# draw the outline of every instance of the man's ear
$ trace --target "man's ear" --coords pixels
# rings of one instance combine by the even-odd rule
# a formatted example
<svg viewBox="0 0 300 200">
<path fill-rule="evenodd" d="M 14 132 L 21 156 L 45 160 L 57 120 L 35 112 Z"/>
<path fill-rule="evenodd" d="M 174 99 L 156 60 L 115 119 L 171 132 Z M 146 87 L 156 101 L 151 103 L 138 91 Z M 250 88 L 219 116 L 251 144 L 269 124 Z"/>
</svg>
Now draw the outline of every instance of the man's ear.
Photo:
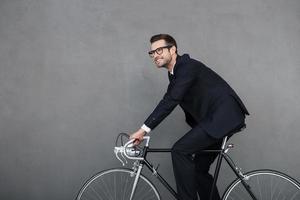
<svg viewBox="0 0 300 200">
<path fill-rule="evenodd" d="M 172 54 L 175 54 L 177 49 L 175 46 L 172 46 L 171 49 L 170 49 Z"/>
</svg>

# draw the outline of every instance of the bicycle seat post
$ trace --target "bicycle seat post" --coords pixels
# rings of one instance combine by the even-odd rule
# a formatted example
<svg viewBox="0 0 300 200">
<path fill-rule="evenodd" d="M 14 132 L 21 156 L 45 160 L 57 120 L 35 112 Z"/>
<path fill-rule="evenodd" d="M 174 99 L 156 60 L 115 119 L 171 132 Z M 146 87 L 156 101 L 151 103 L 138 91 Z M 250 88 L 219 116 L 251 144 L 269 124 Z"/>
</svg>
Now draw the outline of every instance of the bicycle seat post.
<svg viewBox="0 0 300 200">
<path fill-rule="evenodd" d="M 211 189 L 210 196 L 210 200 L 214 199 L 213 198 L 214 191 L 216 187 L 216 184 L 218 177 L 221 165 L 222 159 L 223 158 L 222 154 L 225 150 L 227 139 L 228 137 L 227 136 L 223 138 L 221 149 L 222 151 L 219 153 L 216 167 L 214 175 L 214 178 L 213 183 Z"/>
<path fill-rule="evenodd" d="M 227 142 L 228 137 L 227 136 L 223 138 L 223 140 L 222 144 L 221 149 L 224 150 Z"/>
</svg>

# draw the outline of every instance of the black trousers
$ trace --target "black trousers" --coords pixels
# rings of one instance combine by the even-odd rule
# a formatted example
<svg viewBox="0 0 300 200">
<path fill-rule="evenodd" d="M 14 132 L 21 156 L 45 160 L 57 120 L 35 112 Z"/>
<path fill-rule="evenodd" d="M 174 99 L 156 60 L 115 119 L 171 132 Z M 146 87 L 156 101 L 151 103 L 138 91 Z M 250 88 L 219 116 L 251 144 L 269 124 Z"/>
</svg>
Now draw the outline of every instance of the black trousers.
<svg viewBox="0 0 300 200">
<path fill-rule="evenodd" d="M 197 192 L 201 200 L 209 200 L 210 193 L 211 187 L 213 183 L 213 177 L 209 173 L 210 166 L 218 155 L 217 153 L 199 153 L 200 150 L 209 149 L 219 149 L 222 144 L 222 139 L 217 139 L 213 138 L 206 133 L 199 125 L 193 128 L 180 139 L 176 142 L 172 148 L 172 159 L 174 172 L 177 188 L 178 195 L 180 200 L 197 200 Z M 215 187 L 213 200 L 220 200 L 219 193 Z"/>
</svg>

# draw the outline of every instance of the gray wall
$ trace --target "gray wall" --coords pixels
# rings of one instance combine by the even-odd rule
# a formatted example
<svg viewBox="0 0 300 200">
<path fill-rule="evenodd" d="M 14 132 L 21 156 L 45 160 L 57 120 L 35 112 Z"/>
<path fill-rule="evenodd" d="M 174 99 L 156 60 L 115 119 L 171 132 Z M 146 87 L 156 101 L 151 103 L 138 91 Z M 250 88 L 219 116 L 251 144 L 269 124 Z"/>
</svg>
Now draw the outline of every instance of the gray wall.
<svg viewBox="0 0 300 200">
<path fill-rule="evenodd" d="M 193 57 L 202 61 L 225 78 L 235 89 L 244 101 L 251 113 L 247 121 L 248 127 L 244 132 L 235 136 L 232 140 L 237 146 L 231 154 L 244 170 L 259 168 L 272 168 L 283 171 L 299 179 L 300 175 L 300 144 L 300 89 L 300 0 L 186 0 L 168 0 L 164 1 L 134 0 L 1 0 L 0 5 L 0 199 L 60 200 L 73 199 L 85 179 L 101 169 L 120 166 L 119 162 L 114 158 L 112 150 L 116 134 L 120 132 L 132 132 L 138 128 L 163 95 L 167 82 L 166 71 L 156 69 L 146 53 L 149 48 L 149 36 L 158 33 L 171 33 L 178 41 L 180 53 L 189 53 Z M 183 121 L 183 112 L 177 108 L 153 133 L 152 145 L 156 147 L 170 147 L 188 128 Z M 169 156 L 163 155 L 154 159 L 154 163 L 162 162 L 160 171 L 174 184 Z M 231 176 L 225 167 L 225 172 L 219 183 L 221 191 Z"/>
</svg>

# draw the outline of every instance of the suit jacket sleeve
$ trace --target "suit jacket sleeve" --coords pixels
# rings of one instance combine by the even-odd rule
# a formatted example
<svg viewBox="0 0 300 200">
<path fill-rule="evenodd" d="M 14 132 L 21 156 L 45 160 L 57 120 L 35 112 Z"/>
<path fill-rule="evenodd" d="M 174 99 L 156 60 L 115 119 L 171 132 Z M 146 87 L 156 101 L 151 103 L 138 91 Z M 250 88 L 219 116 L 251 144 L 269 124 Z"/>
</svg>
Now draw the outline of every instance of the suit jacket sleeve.
<svg viewBox="0 0 300 200">
<path fill-rule="evenodd" d="M 175 66 L 178 67 L 174 75 L 174 79 L 170 81 L 167 91 L 163 97 L 163 98 L 159 103 L 154 110 L 146 120 L 144 124 L 151 129 L 153 129 L 174 110 L 175 107 L 181 102 L 184 97 L 186 93 L 190 88 L 192 86 L 195 79 L 195 73 L 192 66 L 190 65 L 185 65 L 181 66 Z"/>
</svg>

